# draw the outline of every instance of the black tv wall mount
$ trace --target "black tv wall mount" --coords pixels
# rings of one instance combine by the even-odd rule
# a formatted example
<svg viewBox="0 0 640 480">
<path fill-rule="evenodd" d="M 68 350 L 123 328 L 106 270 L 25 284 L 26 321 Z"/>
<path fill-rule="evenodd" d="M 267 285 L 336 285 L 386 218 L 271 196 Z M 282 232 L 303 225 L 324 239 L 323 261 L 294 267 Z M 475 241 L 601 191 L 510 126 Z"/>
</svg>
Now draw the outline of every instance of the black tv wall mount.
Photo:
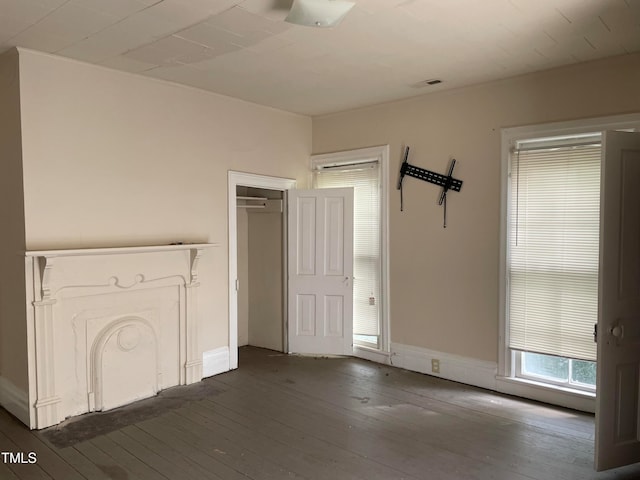
<svg viewBox="0 0 640 480">
<path fill-rule="evenodd" d="M 447 225 L 447 217 L 446 206 L 447 194 L 449 190 L 460 192 L 463 183 L 460 179 L 453 178 L 453 171 L 456 163 L 456 159 L 452 159 L 449 168 L 447 175 L 441 174 L 412 165 L 408 163 L 409 150 L 409 146 L 406 146 L 404 152 L 404 159 L 400 168 L 400 174 L 397 189 L 400 190 L 401 202 L 401 211 L 403 211 L 403 180 L 405 175 L 413 177 L 442 187 L 442 191 L 439 200 L 438 205 L 443 206 L 443 213 L 444 217 L 443 226 L 445 229 Z"/>
</svg>

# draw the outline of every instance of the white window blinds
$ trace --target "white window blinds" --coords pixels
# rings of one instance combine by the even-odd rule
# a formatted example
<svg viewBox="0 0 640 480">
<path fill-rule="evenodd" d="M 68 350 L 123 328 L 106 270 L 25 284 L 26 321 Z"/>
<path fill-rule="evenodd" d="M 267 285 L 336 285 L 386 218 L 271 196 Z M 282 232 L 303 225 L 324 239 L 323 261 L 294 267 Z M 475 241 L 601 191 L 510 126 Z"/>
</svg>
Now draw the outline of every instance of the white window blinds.
<svg viewBox="0 0 640 480">
<path fill-rule="evenodd" d="M 510 167 L 511 183 L 510 217 L 509 290 L 508 312 L 511 348 L 520 350 L 586 360 L 596 360 L 596 348 L 593 339 L 593 329 L 597 319 L 598 289 L 600 174 L 601 151 L 598 136 L 597 143 L 568 146 L 522 146 L 512 154 Z"/>
<path fill-rule="evenodd" d="M 323 167 L 315 172 L 315 187 L 320 188 L 335 188 L 349 186 L 354 187 L 354 284 L 353 335 L 379 335 L 379 316 L 381 265 L 380 193 L 379 166 L 378 161 L 348 165 Z"/>
</svg>

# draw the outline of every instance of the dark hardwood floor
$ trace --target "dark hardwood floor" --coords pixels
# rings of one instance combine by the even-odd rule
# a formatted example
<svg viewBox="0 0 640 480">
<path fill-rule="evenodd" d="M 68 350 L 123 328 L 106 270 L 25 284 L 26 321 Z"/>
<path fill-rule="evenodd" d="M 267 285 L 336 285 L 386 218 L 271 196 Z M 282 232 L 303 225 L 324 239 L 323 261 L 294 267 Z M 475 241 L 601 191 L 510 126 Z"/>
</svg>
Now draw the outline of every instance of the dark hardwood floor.
<svg viewBox="0 0 640 480">
<path fill-rule="evenodd" d="M 592 471 L 594 426 L 593 416 L 513 398 L 411 372 L 354 359 L 319 359 L 290 356 L 246 346 L 240 350 L 240 369 L 188 386 L 165 390 L 160 396 L 109 412 L 80 416 L 43 431 L 31 432 L 9 414 L 0 408 L 0 452 L 36 452 L 36 464 L 0 463 L 0 479 L 120 480 L 177 479 L 264 479 L 385 480 L 389 479 L 568 480 L 640 479 L 640 465 L 599 473 Z"/>
</svg>

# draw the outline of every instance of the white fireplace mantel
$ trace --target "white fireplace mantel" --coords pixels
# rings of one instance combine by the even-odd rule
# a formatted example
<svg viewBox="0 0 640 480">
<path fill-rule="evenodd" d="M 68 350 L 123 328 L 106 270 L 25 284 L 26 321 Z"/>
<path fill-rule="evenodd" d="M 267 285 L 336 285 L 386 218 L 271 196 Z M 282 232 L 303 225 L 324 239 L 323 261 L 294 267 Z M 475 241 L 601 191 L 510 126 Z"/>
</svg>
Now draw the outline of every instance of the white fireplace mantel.
<svg viewBox="0 0 640 480">
<path fill-rule="evenodd" d="M 56 424 L 70 416 L 92 411 L 105 410 L 151 396 L 167 387 L 197 382 L 202 379 L 202 352 L 199 346 L 197 302 L 198 280 L 198 264 L 205 251 L 218 244 L 181 244 L 175 245 L 37 251 L 25 251 L 25 269 L 27 288 L 27 323 L 29 370 L 29 421 L 31 428 L 42 428 Z"/>
<path fill-rule="evenodd" d="M 204 243 L 202 244 L 177 244 L 165 245 L 143 246 L 121 247 L 96 248 L 78 249 L 51 250 L 33 251 L 25 251 L 25 257 L 45 257 L 49 258 L 71 256 L 104 255 L 112 255 L 132 253 L 161 252 L 179 250 L 200 250 L 220 245 L 216 243 Z"/>
</svg>

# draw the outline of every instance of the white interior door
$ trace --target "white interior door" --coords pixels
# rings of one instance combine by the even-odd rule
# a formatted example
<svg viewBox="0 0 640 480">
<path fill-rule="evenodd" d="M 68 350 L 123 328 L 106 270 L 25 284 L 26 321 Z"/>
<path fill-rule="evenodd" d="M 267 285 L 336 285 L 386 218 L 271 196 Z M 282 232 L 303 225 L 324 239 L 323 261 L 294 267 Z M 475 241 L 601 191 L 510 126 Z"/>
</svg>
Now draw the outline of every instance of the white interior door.
<svg viewBox="0 0 640 480">
<path fill-rule="evenodd" d="M 596 415 L 596 453 L 595 464 L 598 471 L 633 463 L 640 462 L 640 411 L 639 390 L 640 368 L 640 133 L 618 132 L 606 132 L 603 138 L 603 165 L 601 211 L 600 277 L 599 290 L 598 349 Z"/>
<path fill-rule="evenodd" d="M 289 353 L 350 355 L 352 351 L 353 311 L 353 188 L 348 188 L 311 190 L 289 190 L 288 195 L 288 327 Z"/>
</svg>

